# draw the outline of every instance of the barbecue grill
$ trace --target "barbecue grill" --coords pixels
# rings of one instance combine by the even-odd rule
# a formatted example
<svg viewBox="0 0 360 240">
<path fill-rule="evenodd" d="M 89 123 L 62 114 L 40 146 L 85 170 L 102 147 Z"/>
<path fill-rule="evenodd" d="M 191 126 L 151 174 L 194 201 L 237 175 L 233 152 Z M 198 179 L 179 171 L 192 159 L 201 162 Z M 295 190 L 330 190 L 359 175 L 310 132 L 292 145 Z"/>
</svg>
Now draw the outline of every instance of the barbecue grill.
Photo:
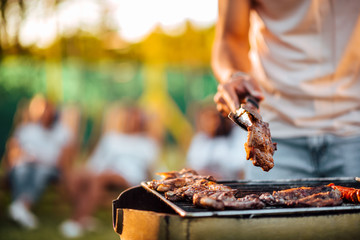
<svg viewBox="0 0 360 240">
<path fill-rule="evenodd" d="M 165 199 L 164 195 L 151 189 L 150 190 L 144 182 L 139 186 L 131 188 L 123 192 L 113 203 L 113 224 L 115 232 L 124 240 L 133 239 L 139 240 L 144 239 L 163 239 L 167 240 L 180 239 L 188 240 L 203 239 L 323 239 L 359 239 L 360 233 L 360 204 L 344 203 L 340 206 L 315 208 L 317 207 L 299 208 L 269 207 L 262 209 L 213 211 L 196 207 L 191 202 L 171 202 Z M 310 187 L 324 185 L 331 183 L 342 186 L 360 188 L 360 183 L 353 178 L 315 178 L 311 179 L 265 181 L 219 181 L 218 183 L 226 185 L 238 190 L 237 197 L 242 197 L 249 194 L 258 194 L 297 187 L 306 186 Z"/>
</svg>

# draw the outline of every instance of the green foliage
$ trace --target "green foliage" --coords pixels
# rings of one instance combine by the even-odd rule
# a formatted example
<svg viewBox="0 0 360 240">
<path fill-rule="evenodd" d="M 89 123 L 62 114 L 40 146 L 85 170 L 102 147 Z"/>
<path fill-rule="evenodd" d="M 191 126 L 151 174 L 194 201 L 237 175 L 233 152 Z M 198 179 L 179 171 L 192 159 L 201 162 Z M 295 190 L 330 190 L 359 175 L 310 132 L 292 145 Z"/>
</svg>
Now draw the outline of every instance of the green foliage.
<svg viewBox="0 0 360 240">
<path fill-rule="evenodd" d="M 0 84 L 5 91 L 13 93 L 22 92 L 29 94 L 36 92 L 45 92 L 45 82 L 43 64 L 29 57 L 20 57 L 12 56 L 3 59 L 1 63 L 0 70 Z"/>
<path fill-rule="evenodd" d="M 192 68 L 188 66 L 180 66 L 176 67 L 171 67 L 167 69 L 167 89 L 169 93 L 172 98 L 177 104 L 184 114 L 189 106 L 195 102 L 198 102 L 203 100 L 214 95 L 217 89 L 217 83 L 210 70 L 209 67 Z"/>
<path fill-rule="evenodd" d="M 98 130 L 105 109 L 108 103 L 123 100 L 138 100 L 148 88 L 157 88 L 156 84 L 164 84 L 164 89 L 160 89 L 161 94 L 169 95 L 185 116 L 189 106 L 196 102 L 212 96 L 216 90 L 216 82 L 210 70 L 210 58 L 214 27 L 210 27 L 206 29 L 197 29 L 188 22 L 183 33 L 176 36 L 165 35 L 159 27 L 144 40 L 135 44 L 126 43 L 114 32 L 104 31 L 99 35 L 87 34 L 83 32 L 78 32 L 72 36 L 57 38 L 50 47 L 44 48 L 28 47 L 22 51 L 14 47 L 1 49 L 0 55 L 0 123 L 2 127 L 0 133 L 0 154 L 3 153 L 4 145 L 10 131 L 12 119 L 18 102 L 24 98 L 29 98 L 37 93 L 42 93 L 61 104 L 76 103 L 80 108 L 84 123 L 92 122 L 91 129 L 84 125 L 86 135 L 85 142 L 90 138 L 94 128 Z M 166 83 L 149 80 L 146 70 L 151 66 L 158 66 L 165 71 Z"/>
</svg>

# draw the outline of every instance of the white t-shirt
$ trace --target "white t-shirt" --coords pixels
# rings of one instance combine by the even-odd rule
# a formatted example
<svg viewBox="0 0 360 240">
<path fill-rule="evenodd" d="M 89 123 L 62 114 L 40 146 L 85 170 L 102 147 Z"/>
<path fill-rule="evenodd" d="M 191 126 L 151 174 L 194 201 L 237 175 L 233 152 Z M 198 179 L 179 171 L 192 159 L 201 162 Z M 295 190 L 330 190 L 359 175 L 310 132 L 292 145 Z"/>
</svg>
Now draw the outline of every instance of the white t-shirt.
<svg viewBox="0 0 360 240">
<path fill-rule="evenodd" d="M 244 169 L 246 161 L 246 155 L 244 147 L 244 142 L 245 144 L 248 133 L 235 126 L 232 130 L 231 134 L 227 136 L 222 136 L 211 138 L 207 135 L 201 132 L 194 135 L 189 148 L 187 156 L 187 166 L 196 170 L 207 169 L 216 172 L 221 175 L 222 179 L 230 180 L 238 178 L 238 172 Z"/>
<path fill-rule="evenodd" d="M 90 159 L 89 158 L 88 167 L 97 174 L 100 174 L 106 171 L 110 171 L 118 174 L 122 176 L 132 185 L 138 185 L 142 181 L 146 180 L 149 167 L 157 160 L 159 153 L 159 147 L 156 141 L 144 135 L 136 134 L 131 135 L 113 132 L 109 132 L 102 137 Z"/>
<path fill-rule="evenodd" d="M 271 132 L 273 137 L 293 137 L 319 135 L 327 133 L 343 136 L 360 135 L 360 1 L 356 0 L 341 1 L 331 0 L 255 0 L 253 7 L 252 29 L 254 33 L 251 42 L 252 51 L 250 55 L 252 60 L 253 74 L 259 81 L 261 86 L 264 91 L 265 99 L 261 104 L 261 113 L 265 121 L 270 123 Z"/>
<path fill-rule="evenodd" d="M 56 165 L 63 147 L 71 140 L 71 134 L 69 130 L 64 125 L 60 123 L 56 123 L 53 127 L 49 129 L 45 128 L 39 123 L 28 123 L 30 124 L 21 125 L 15 132 L 14 136 L 18 141 L 22 149 L 25 153 L 24 160 L 34 160 L 41 163 L 51 166 L 55 166 Z"/>
</svg>

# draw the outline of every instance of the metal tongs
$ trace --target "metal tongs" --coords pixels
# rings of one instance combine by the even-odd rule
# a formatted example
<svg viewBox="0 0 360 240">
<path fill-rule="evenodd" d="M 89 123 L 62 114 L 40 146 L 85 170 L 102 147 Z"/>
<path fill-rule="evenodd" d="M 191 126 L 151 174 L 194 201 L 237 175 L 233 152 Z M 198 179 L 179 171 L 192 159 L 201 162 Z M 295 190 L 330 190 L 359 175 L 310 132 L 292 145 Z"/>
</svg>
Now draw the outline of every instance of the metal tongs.
<svg viewBox="0 0 360 240">
<path fill-rule="evenodd" d="M 247 96 L 244 101 L 236 112 L 230 112 L 228 116 L 231 120 L 245 130 L 248 131 L 248 129 L 252 124 L 255 119 L 262 121 L 262 118 L 258 111 L 259 109 L 259 104 L 257 99 L 251 96 Z"/>
</svg>

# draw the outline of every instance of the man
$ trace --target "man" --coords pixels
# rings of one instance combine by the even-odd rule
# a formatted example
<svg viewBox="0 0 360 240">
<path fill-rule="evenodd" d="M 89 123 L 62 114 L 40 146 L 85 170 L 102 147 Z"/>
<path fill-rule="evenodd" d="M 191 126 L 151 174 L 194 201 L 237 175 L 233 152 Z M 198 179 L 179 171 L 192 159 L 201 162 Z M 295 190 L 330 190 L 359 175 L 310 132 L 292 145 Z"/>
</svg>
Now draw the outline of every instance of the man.
<svg viewBox="0 0 360 240">
<path fill-rule="evenodd" d="M 272 1 L 220 0 L 219 5 L 219 16 L 216 29 L 212 63 L 214 73 L 219 82 L 218 91 L 214 99 L 220 112 L 226 114 L 237 109 L 247 95 L 251 95 L 261 101 L 260 111 L 265 121 L 269 122 L 273 140 L 279 144 L 274 156 L 274 168 L 268 172 L 264 172 L 248 163 L 247 178 L 258 179 L 323 177 L 360 176 L 360 49 L 358 45 L 360 41 L 360 1 L 352 0 L 346 2 L 333 0 L 323 1 L 290 0 L 282 1 Z"/>
</svg>

